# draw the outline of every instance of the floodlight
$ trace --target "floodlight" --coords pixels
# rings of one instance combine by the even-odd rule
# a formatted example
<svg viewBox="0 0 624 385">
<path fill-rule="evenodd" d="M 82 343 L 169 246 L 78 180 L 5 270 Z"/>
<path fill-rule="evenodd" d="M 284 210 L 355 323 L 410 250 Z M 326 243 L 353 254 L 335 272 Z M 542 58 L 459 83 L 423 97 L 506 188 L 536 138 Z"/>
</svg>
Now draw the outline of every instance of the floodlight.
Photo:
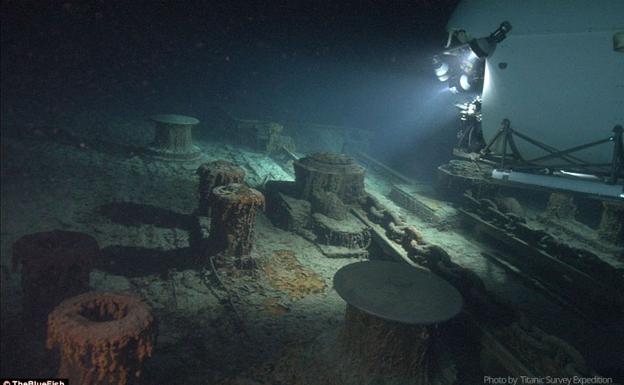
<svg viewBox="0 0 624 385">
<path fill-rule="evenodd" d="M 509 22 L 505 21 L 491 34 L 487 37 L 475 39 L 472 39 L 468 44 L 472 51 L 480 58 L 485 58 L 491 56 L 495 50 L 497 44 L 505 39 L 507 34 L 512 28 Z"/>
</svg>

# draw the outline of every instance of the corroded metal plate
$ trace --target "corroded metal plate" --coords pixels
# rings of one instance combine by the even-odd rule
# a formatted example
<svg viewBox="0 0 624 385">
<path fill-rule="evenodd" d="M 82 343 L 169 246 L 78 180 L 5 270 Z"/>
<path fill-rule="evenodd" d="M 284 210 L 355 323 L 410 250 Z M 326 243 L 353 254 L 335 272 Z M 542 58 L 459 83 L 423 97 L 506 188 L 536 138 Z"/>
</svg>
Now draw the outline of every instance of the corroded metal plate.
<svg viewBox="0 0 624 385">
<path fill-rule="evenodd" d="M 431 324 L 446 321 L 459 313 L 462 307 L 463 300 L 459 292 L 446 281 L 428 271 L 416 269 L 406 264 L 383 261 L 364 261 L 345 266 L 336 273 L 333 280 L 335 290 L 346 302 L 364 312 L 387 320 L 410 324 Z"/>
</svg>

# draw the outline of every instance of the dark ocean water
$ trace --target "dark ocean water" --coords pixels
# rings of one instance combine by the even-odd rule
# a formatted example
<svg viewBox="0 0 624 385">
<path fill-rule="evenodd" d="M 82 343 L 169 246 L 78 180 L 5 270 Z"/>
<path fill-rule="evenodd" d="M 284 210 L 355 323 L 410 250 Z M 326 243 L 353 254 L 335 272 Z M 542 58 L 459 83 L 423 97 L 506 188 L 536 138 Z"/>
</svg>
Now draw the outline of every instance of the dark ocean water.
<svg viewBox="0 0 624 385">
<path fill-rule="evenodd" d="M 184 1 L 174 2 L 34 2 L 6 1 L 2 3 L 2 104 L 3 126 L 53 126 L 88 109 L 108 116 L 143 115 L 172 112 L 195 116 L 208 121 L 215 107 L 238 117 L 298 121 L 349 126 L 372 132 L 375 156 L 407 172 L 426 174 L 450 157 L 456 123 L 456 116 L 451 95 L 443 93 L 431 70 L 431 57 L 445 42 L 444 24 L 457 1 L 441 2 L 418 1 L 409 3 L 363 2 L 241 2 L 223 3 Z"/>
</svg>

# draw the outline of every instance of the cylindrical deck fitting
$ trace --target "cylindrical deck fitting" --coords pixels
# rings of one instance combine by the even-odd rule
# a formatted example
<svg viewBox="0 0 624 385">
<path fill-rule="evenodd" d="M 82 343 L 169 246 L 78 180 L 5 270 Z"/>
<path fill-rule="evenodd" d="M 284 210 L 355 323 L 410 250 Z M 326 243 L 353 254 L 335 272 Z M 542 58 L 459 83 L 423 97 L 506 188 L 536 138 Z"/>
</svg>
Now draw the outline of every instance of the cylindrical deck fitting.
<svg viewBox="0 0 624 385">
<path fill-rule="evenodd" d="M 92 237 L 84 233 L 54 230 L 56 231 L 35 233 L 24 236 L 17 240 L 13 246 L 13 266 L 15 270 L 20 263 L 22 274 L 23 306 L 23 319 L 30 326 L 34 327 L 38 331 L 44 332 L 45 322 L 50 311 L 63 300 L 89 290 L 89 275 L 95 260 L 99 255 L 100 250 L 96 240 Z"/>
<path fill-rule="evenodd" d="M 155 136 L 152 145 L 148 148 L 148 152 L 152 155 L 166 159 L 177 160 L 188 160 L 196 158 L 200 155 L 200 150 L 192 143 L 192 128 L 198 124 L 199 120 L 195 118 L 186 116 L 169 114 L 151 116 L 151 120 L 155 123 Z"/>
<path fill-rule="evenodd" d="M 414 385 L 428 385 L 428 366 L 429 331 L 427 326 L 400 323 L 386 320 L 366 313 L 350 305 L 347 305 L 344 326 L 339 337 L 339 345 L 345 354 L 352 357 L 359 362 L 362 370 L 372 378 L 384 378 L 387 384 L 399 383 Z"/>
<path fill-rule="evenodd" d="M 197 170 L 199 178 L 199 198 L 198 215 L 210 216 L 210 198 L 212 194 L 212 190 L 216 187 L 226 185 L 232 183 L 244 183 L 245 172 L 241 167 L 231 162 L 220 160 L 202 164 Z"/>
<path fill-rule="evenodd" d="M 429 385 L 429 350 L 430 340 L 429 325 L 438 324 L 458 315 L 463 303 L 461 295 L 453 286 L 428 271 L 414 268 L 402 263 L 382 261 L 365 261 L 344 266 L 334 275 L 334 289 L 347 303 L 345 322 L 339 337 L 338 345 L 355 372 L 351 377 L 366 378 L 369 384 L 406 385 Z"/>
<path fill-rule="evenodd" d="M 601 219 L 598 232 L 600 238 L 616 245 L 624 245 L 624 204 L 607 202 L 603 202 L 603 207 Z"/>
<path fill-rule="evenodd" d="M 58 377 L 68 378 L 70 384 L 91 385 L 127 385 L 140 383 L 144 362 L 152 353 L 157 333 L 157 325 L 149 305 L 140 298 L 132 294 L 104 292 L 90 292 L 65 300 L 49 314 L 47 345 L 49 349 L 59 348 L 61 358 Z"/>
<path fill-rule="evenodd" d="M 554 192 L 550 194 L 545 212 L 545 216 L 555 219 L 568 220 L 572 220 L 575 218 L 577 211 L 577 207 L 575 203 L 572 195 L 562 193 Z"/>
<path fill-rule="evenodd" d="M 313 196 L 316 192 L 333 193 L 345 204 L 351 204 L 358 203 L 366 197 L 364 182 L 365 169 L 359 165 L 350 157 L 344 154 L 324 153 L 317 153 L 295 161 L 293 165 L 296 177 L 296 184 L 300 200 L 301 199 L 312 201 Z"/>
<path fill-rule="evenodd" d="M 264 209 L 265 201 L 263 194 L 242 184 L 235 183 L 213 188 L 211 202 L 211 229 L 209 237 L 210 250 L 211 254 L 219 254 L 218 263 L 223 264 L 228 262 L 233 262 L 236 267 L 243 269 L 252 268 L 254 264 L 250 256 L 253 245 L 256 212 L 257 208 Z"/>
</svg>

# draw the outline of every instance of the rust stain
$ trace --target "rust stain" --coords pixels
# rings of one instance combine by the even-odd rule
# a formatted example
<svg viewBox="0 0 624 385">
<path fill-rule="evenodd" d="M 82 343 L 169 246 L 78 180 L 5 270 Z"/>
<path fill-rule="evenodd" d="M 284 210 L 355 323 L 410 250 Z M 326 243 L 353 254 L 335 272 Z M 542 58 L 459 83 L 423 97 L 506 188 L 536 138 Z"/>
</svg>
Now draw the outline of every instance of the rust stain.
<svg viewBox="0 0 624 385">
<path fill-rule="evenodd" d="M 315 272 L 303 266 L 297 259 L 294 252 L 290 250 L 275 250 L 270 261 L 262 265 L 262 269 L 266 275 L 271 286 L 275 289 L 281 291 L 286 292 L 291 299 L 298 300 L 310 294 L 323 292 L 326 288 L 326 284 L 322 277 Z"/>
</svg>

